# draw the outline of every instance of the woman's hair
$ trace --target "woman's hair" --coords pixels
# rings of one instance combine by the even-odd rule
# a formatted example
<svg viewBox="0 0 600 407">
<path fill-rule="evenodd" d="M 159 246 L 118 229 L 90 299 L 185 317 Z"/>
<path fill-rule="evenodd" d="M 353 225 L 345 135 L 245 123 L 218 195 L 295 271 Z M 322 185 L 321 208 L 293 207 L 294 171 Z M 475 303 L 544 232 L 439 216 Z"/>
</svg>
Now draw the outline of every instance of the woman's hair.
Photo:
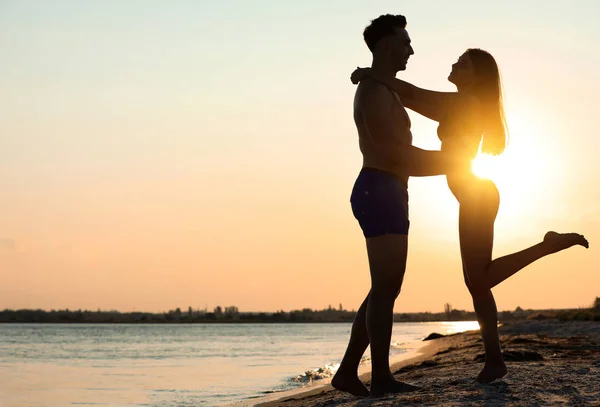
<svg viewBox="0 0 600 407">
<path fill-rule="evenodd" d="M 483 131 L 482 152 L 493 155 L 498 155 L 502 153 L 506 147 L 508 130 L 506 124 L 503 103 L 501 80 L 499 70 L 496 62 L 492 55 L 483 50 L 474 48 L 475 49 L 468 49 L 467 53 L 472 62 L 476 79 L 476 85 L 473 90 L 483 106 Z"/>
</svg>

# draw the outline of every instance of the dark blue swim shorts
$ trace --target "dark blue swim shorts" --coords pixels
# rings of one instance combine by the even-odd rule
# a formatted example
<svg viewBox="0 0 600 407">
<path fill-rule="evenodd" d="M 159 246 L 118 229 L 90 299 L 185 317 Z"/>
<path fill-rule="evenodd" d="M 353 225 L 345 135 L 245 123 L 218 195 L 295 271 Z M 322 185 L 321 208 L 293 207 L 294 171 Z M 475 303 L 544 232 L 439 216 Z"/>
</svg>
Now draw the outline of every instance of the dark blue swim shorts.
<svg viewBox="0 0 600 407">
<path fill-rule="evenodd" d="M 353 213 L 359 224 L 366 238 L 387 234 L 397 234 L 408 235 L 409 226 L 408 211 L 408 191 L 406 182 L 393 173 L 373 168 L 364 167 L 355 182 L 350 199 Z"/>
</svg>

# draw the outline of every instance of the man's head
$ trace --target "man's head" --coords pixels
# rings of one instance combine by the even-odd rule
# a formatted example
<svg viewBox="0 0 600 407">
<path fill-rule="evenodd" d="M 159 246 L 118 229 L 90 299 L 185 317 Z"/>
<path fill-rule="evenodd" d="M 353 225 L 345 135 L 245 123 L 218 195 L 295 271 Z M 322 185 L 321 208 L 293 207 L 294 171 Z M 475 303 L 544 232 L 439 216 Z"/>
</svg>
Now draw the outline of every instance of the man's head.
<svg viewBox="0 0 600 407">
<path fill-rule="evenodd" d="M 366 43 L 373 55 L 374 59 L 385 61 L 390 64 L 396 71 L 405 70 L 409 56 L 414 54 L 410 38 L 406 29 L 407 22 L 405 17 L 401 15 L 394 15 L 386 14 L 372 20 L 370 25 L 366 27 L 363 33 L 364 39 Z"/>
</svg>

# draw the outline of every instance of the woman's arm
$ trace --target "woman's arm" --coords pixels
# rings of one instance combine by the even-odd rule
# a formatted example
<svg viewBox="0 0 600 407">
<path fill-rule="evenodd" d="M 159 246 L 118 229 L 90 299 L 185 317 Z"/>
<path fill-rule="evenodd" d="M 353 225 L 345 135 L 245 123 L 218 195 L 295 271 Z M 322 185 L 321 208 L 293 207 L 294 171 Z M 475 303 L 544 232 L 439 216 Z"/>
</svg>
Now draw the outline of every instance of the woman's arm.
<svg viewBox="0 0 600 407">
<path fill-rule="evenodd" d="M 438 122 L 443 119 L 456 101 L 458 94 L 457 92 L 440 92 L 423 89 L 413 85 L 405 81 L 395 78 L 391 80 L 379 77 L 373 72 L 371 68 L 358 68 L 351 74 L 351 81 L 356 84 L 361 80 L 368 76 L 382 83 L 391 89 L 399 95 L 404 105 L 420 114 Z"/>
<path fill-rule="evenodd" d="M 442 120 L 445 115 L 443 116 L 441 112 L 434 105 L 410 99 L 404 97 L 400 97 L 401 102 L 405 107 L 418 113 L 430 119 L 438 122 Z"/>
</svg>

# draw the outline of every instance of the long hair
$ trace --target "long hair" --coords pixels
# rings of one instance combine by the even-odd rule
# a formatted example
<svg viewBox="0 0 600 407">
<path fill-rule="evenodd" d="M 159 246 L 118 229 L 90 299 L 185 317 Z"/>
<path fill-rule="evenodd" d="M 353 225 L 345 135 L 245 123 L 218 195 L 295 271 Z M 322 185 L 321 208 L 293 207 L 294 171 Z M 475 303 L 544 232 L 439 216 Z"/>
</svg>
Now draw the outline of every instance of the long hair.
<svg viewBox="0 0 600 407">
<path fill-rule="evenodd" d="M 468 49 L 467 53 L 473 64 L 477 83 L 475 87 L 475 92 L 481 103 L 483 108 L 483 139 L 481 149 L 483 153 L 494 155 L 500 155 L 504 150 L 508 140 L 508 131 L 506 123 L 504 110 L 501 80 L 499 70 L 496 62 L 492 55 L 482 49 Z"/>
</svg>

